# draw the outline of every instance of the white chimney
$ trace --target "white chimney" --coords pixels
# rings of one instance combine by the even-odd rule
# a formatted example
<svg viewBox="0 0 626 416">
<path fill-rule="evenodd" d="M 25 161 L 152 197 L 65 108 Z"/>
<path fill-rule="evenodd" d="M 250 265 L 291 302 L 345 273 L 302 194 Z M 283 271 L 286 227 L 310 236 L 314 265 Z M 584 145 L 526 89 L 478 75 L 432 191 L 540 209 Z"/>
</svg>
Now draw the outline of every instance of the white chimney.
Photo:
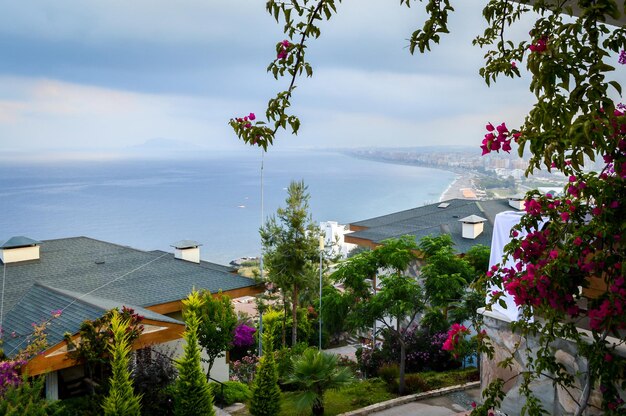
<svg viewBox="0 0 626 416">
<path fill-rule="evenodd" d="M 462 237 L 468 239 L 474 239 L 480 235 L 483 231 L 484 223 L 487 219 L 480 217 L 476 215 L 472 215 L 459 220 L 462 224 Z"/>
<path fill-rule="evenodd" d="M 175 248 L 174 254 L 175 258 L 195 263 L 200 263 L 200 248 L 199 248 L 202 244 L 192 240 L 182 240 L 172 244 L 171 246 Z"/>
<path fill-rule="evenodd" d="M 23 236 L 17 236 L 11 238 L 0 246 L 0 259 L 4 264 L 33 260 L 38 260 L 40 257 L 40 244 L 43 243 Z"/>
<path fill-rule="evenodd" d="M 525 195 L 516 195 L 509 198 L 509 205 L 514 208 L 521 211 L 525 209 Z"/>
</svg>

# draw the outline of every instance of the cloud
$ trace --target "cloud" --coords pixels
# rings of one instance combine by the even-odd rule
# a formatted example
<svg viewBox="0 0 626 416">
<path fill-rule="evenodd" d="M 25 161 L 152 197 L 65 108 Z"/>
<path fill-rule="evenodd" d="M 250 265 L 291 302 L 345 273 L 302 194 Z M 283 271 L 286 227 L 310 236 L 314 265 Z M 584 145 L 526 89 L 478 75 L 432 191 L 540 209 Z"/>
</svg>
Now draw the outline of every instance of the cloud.
<svg viewBox="0 0 626 416">
<path fill-rule="evenodd" d="M 206 148 L 218 148 L 231 147 L 236 143 L 225 140 L 229 132 L 225 122 L 229 119 L 228 108 L 239 106 L 224 99 L 216 100 L 194 97 L 144 94 L 86 86 L 50 80 L 40 80 L 0 78 L 0 86 L 11 85 L 12 95 L 19 96 L 10 101 L 0 102 L 0 146 L 3 150 L 66 148 L 97 148 L 104 149 L 119 148 L 142 143 L 156 137 L 183 139 Z"/>
</svg>

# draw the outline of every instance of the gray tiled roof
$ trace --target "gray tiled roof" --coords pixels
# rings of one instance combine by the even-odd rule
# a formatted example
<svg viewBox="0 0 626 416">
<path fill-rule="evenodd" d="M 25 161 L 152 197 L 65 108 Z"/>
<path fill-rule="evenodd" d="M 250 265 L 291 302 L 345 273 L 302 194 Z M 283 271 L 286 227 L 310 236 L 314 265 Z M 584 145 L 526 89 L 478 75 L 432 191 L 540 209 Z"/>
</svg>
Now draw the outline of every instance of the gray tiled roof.
<svg viewBox="0 0 626 416">
<path fill-rule="evenodd" d="M 3 349 L 8 356 L 12 356 L 26 346 L 33 323 L 38 324 L 45 321 L 50 321 L 46 330 L 48 345 L 52 346 L 63 340 L 64 332 L 77 333 L 83 321 L 97 319 L 110 309 L 116 308 L 121 310 L 123 306 L 134 309 L 136 313 L 152 320 L 169 323 L 184 324 L 178 320 L 129 304 L 96 297 L 89 295 L 85 296 L 71 291 L 56 289 L 39 283 L 35 283 L 4 318 L 4 340 Z M 61 315 L 51 320 L 52 311 L 62 310 Z"/>
<path fill-rule="evenodd" d="M 367 227 L 367 229 L 348 234 L 352 237 L 369 240 L 375 243 L 379 243 L 386 239 L 397 238 L 406 235 L 414 236 L 417 241 L 428 235 L 434 236 L 444 234 L 450 234 L 455 245 L 455 250 L 460 253 L 464 253 L 477 243 L 490 246 L 494 219 L 496 214 L 503 211 L 512 210 L 505 199 L 485 201 L 478 201 L 459 199 L 445 200 L 449 205 L 445 208 L 439 208 L 440 203 L 433 204 L 411 209 L 353 223 L 351 225 Z M 462 223 L 458 220 L 473 215 L 487 218 L 483 232 L 475 239 L 466 239 L 462 237 Z"/>
<path fill-rule="evenodd" d="M 174 258 L 172 253 L 157 251 L 148 252 L 85 237 L 76 237 L 43 241 L 40 250 L 40 260 L 6 264 L 6 279 L 3 308 L 5 315 L 11 312 L 19 313 L 20 302 L 34 286 L 35 282 L 64 291 L 70 291 L 76 294 L 90 293 L 94 298 L 114 300 L 120 304 L 135 305 L 143 308 L 155 305 L 184 299 L 193 288 L 200 290 L 204 289 L 214 292 L 255 286 L 254 280 L 232 273 L 232 268 L 207 262 L 194 263 Z M 29 317 L 29 323 L 49 317 L 50 311 L 46 311 L 43 317 Z M 53 305 L 50 310 L 62 308 L 65 304 Z"/>
</svg>

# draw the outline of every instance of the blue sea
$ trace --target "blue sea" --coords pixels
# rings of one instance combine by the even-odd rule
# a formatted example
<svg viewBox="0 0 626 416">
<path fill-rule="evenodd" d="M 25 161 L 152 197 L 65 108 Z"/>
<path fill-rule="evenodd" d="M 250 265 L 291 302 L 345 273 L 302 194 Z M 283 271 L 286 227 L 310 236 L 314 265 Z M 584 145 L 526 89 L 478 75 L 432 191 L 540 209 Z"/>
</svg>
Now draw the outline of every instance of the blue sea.
<svg viewBox="0 0 626 416">
<path fill-rule="evenodd" d="M 260 243 L 258 231 L 261 224 L 261 151 L 217 153 L 202 159 L 86 161 L 26 162 L 0 162 L 0 242 L 18 234 L 41 240 L 77 236 L 85 236 L 146 250 L 158 249 L 172 251 L 170 244 L 185 238 L 202 242 L 201 255 L 203 259 L 224 264 L 237 257 L 260 255 Z M 438 201 L 441 194 L 456 177 L 452 172 L 358 159 L 341 153 L 326 151 L 271 151 L 264 156 L 264 212 L 266 218 L 284 204 L 287 188 L 291 180 L 303 180 L 308 186 L 312 216 L 315 221 L 334 220 L 345 224 Z"/>
</svg>

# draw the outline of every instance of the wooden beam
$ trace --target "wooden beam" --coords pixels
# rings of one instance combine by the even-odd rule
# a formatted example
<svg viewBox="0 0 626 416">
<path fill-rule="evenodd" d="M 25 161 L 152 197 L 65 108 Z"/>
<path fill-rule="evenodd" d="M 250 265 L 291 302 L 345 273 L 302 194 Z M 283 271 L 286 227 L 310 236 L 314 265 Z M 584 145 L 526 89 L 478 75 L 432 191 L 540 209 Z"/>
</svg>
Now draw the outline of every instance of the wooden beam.
<svg viewBox="0 0 626 416">
<path fill-rule="evenodd" d="M 25 373 L 32 376 L 43 374 L 50 371 L 55 371 L 81 364 L 68 357 L 67 351 L 59 351 L 67 346 L 66 341 L 62 341 L 40 354 L 31 359 L 24 368 Z M 132 350 L 140 349 L 151 345 L 163 343 L 181 338 L 185 328 L 184 324 L 180 324 L 144 319 L 141 324 L 156 326 L 163 328 L 157 331 L 142 334 L 132 345 Z M 75 342 L 79 339 L 79 334 L 74 334 L 71 339 Z"/>
<path fill-rule="evenodd" d="M 372 249 L 374 249 L 379 246 L 381 245 L 368 239 L 366 239 L 358 237 L 351 236 L 350 234 L 346 234 L 345 233 L 344 238 L 345 243 L 349 243 L 354 244 Z"/>
</svg>

